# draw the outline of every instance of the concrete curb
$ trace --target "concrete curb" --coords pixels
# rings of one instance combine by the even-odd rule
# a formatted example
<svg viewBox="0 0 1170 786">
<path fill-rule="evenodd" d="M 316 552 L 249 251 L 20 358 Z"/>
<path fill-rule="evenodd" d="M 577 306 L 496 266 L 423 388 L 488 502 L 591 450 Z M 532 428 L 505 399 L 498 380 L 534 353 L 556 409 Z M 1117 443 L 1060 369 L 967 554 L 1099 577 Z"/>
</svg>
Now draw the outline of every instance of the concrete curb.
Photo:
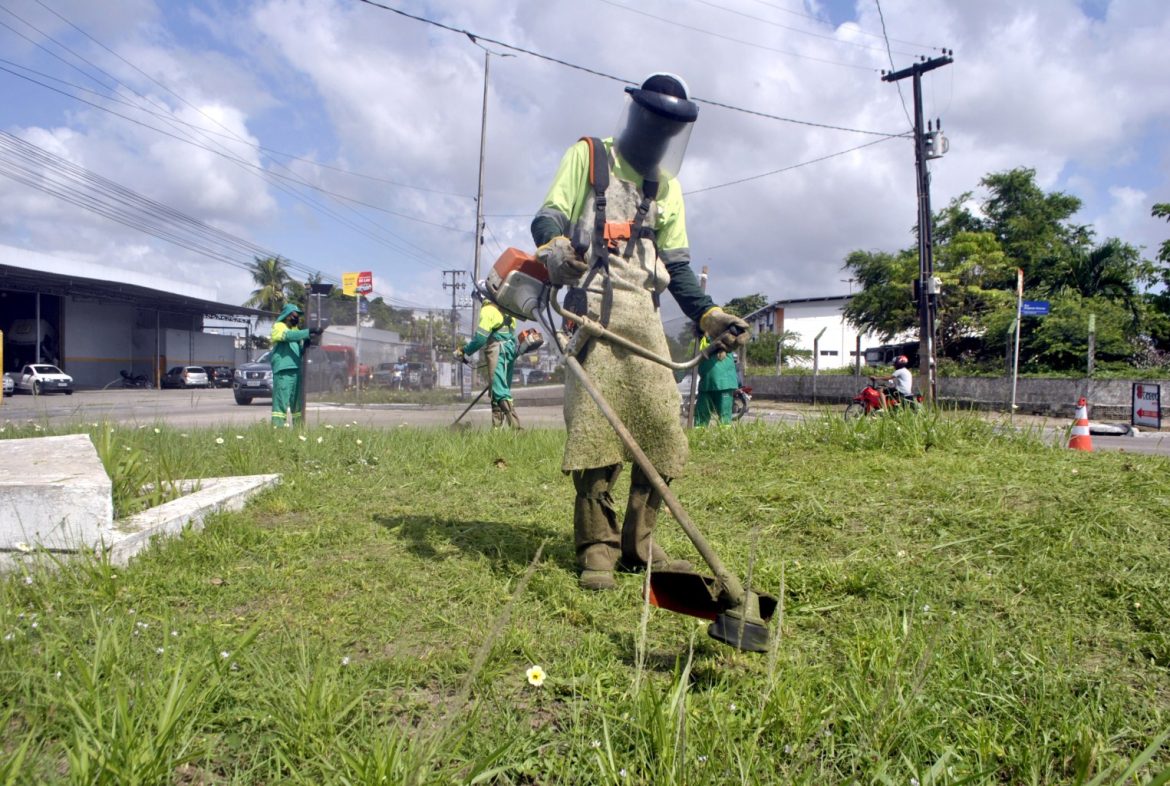
<svg viewBox="0 0 1170 786">
<path fill-rule="evenodd" d="M 202 530 L 206 516 L 223 511 L 234 511 L 242 509 L 250 497 L 259 492 L 276 486 L 280 481 L 280 474 L 210 478 L 197 481 L 198 489 L 180 498 L 114 523 L 111 528 L 102 533 L 102 541 L 113 564 L 124 565 L 134 556 L 149 546 L 155 537 L 173 537 L 189 526 L 195 531 Z M 187 480 L 183 485 L 195 483 Z"/>
<path fill-rule="evenodd" d="M 196 532 L 202 530 L 207 517 L 219 512 L 241 510 L 251 496 L 280 484 L 280 474 L 212 478 L 180 482 L 183 488 L 196 489 L 181 497 L 102 528 L 99 541 L 93 550 L 107 553 L 112 564 L 123 566 L 133 557 L 148 547 L 155 538 L 176 536 L 189 527 Z M 89 547 L 83 546 L 73 550 L 55 550 L 49 552 L 39 549 L 0 552 L 0 574 L 31 563 L 51 568 L 56 562 L 91 551 Z"/>
</svg>

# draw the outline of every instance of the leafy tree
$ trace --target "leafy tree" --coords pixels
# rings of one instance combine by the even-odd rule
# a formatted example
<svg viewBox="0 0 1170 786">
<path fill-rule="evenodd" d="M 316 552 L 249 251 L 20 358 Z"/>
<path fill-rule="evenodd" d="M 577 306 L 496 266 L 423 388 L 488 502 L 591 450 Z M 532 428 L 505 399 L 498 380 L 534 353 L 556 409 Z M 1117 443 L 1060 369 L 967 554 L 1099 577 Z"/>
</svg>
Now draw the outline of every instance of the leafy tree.
<svg viewBox="0 0 1170 786">
<path fill-rule="evenodd" d="M 988 353 L 989 320 L 998 312 L 1011 309 L 1014 302 L 1015 270 L 993 235 L 988 232 L 961 231 L 954 235 L 949 243 L 937 249 L 935 271 L 942 282 L 942 294 L 936 318 L 936 327 L 939 345 L 937 351 L 940 356 L 970 360 Z"/>
<path fill-rule="evenodd" d="M 1160 292 L 1150 294 L 1146 297 L 1150 306 L 1147 321 L 1147 331 L 1156 349 L 1162 352 L 1170 352 L 1170 238 L 1161 244 L 1156 259 L 1159 264 L 1154 270 L 1154 274 L 1160 282 L 1162 288 Z M 1152 216 L 1170 220 L 1170 203 L 1158 203 L 1152 207 Z"/>
<path fill-rule="evenodd" d="M 721 307 L 727 313 L 742 317 L 746 316 L 767 306 L 769 301 L 766 295 L 761 293 L 757 293 L 749 295 L 733 298 Z"/>
<path fill-rule="evenodd" d="M 1142 260 L 1138 249 L 1115 238 L 1111 238 L 1096 247 L 1079 249 L 1069 260 L 1063 276 L 1054 289 L 1057 293 L 1075 292 L 1086 298 L 1101 297 L 1122 304 L 1130 313 L 1135 327 L 1140 321 L 1141 315 L 1139 285 L 1151 283 L 1155 280 L 1154 266 Z"/>
<path fill-rule="evenodd" d="M 847 256 L 844 267 L 854 279 L 860 283 L 861 288 L 852 298 L 844 310 L 845 319 L 859 330 L 875 334 L 884 342 L 889 342 L 899 333 L 913 328 L 918 324 L 917 306 L 912 297 L 912 282 L 917 276 L 919 266 L 916 251 L 907 250 L 894 254 L 876 251 L 854 251 Z"/>
<path fill-rule="evenodd" d="M 1136 333 L 1131 313 L 1122 303 L 1103 297 L 1085 297 L 1076 292 L 1068 292 L 1052 299 L 1050 315 L 1037 319 L 1025 318 L 1021 326 L 1021 366 L 1032 369 L 1084 369 L 1087 357 L 1089 314 L 1096 314 L 1096 360 L 1101 363 L 1128 361 L 1134 355 Z"/>
<path fill-rule="evenodd" d="M 1168 267 L 1161 271 L 1163 279 L 1166 283 L 1170 283 L 1170 266 L 1170 239 L 1162 242 L 1157 258 L 1162 263 Z M 1156 203 L 1152 209 L 1152 216 L 1157 217 L 1164 218 L 1170 221 L 1170 203 Z"/>
<path fill-rule="evenodd" d="M 943 283 L 936 319 L 939 357 L 985 360 L 1000 357 L 1009 343 L 1015 312 L 1016 267 L 1025 270 L 1026 297 L 1050 299 L 1066 317 L 1047 318 L 1044 325 L 1027 322 L 1022 326 L 1021 346 L 1036 362 L 1059 366 L 1082 361 L 1084 351 L 1075 347 L 1074 334 L 1083 345 L 1087 325 L 1072 328 L 1074 303 L 1090 312 L 1098 314 L 1098 348 L 1102 354 L 1124 355 L 1121 345 L 1128 341 L 1132 352 L 1138 348 L 1143 334 L 1170 339 L 1170 320 L 1151 298 L 1141 295 L 1141 286 L 1157 280 L 1155 267 L 1141 260 L 1139 250 L 1113 237 L 1095 246 L 1091 230 L 1070 221 L 1082 203 L 1076 197 L 1059 192 L 1046 193 L 1035 183 L 1035 170 L 1019 168 L 986 176 L 980 181 L 988 194 L 974 213 L 971 193 L 963 194 L 934 216 L 935 273 Z M 863 285 L 844 313 L 850 323 L 890 341 L 899 333 L 917 330 L 917 305 L 912 296 L 912 283 L 919 271 L 915 248 L 895 253 L 854 251 L 846 258 L 845 267 Z M 1129 325 L 1113 330 L 1113 313 L 1128 313 Z M 1170 217 L 1170 204 L 1165 206 L 1161 214 Z"/>
<path fill-rule="evenodd" d="M 784 365 L 789 366 L 794 365 L 794 360 L 806 360 L 812 357 L 811 350 L 797 348 L 796 343 L 801 336 L 793 331 L 786 330 L 782 333 L 762 333 L 753 337 L 746 347 L 748 362 L 753 365 L 768 366 L 776 366 L 777 345 L 781 345 L 781 358 Z"/>
<path fill-rule="evenodd" d="M 288 289 L 292 280 L 282 259 L 278 256 L 265 258 L 255 257 L 251 273 L 253 280 L 257 287 L 243 305 L 273 312 L 279 312 L 289 300 Z"/>
<path fill-rule="evenodd" d="M 1088 244 L 1092 235 L 1086 227 L 1067 223 L 1081 207 L 1081 199 L 1061 192 L 1044 193 L 1035 181 L 1036 171 L 1029 168 L 1017 168 L 1006 172 L 989 174 L 980 181 L 990 194 L 981 206 L 984 217 L 981 228 L 992 233 L 1009 259 L 1018 267 L 1023 269 L 1029 286 L 1047 289 L 1058 285 L 1075 250 Z"/>
</svg>

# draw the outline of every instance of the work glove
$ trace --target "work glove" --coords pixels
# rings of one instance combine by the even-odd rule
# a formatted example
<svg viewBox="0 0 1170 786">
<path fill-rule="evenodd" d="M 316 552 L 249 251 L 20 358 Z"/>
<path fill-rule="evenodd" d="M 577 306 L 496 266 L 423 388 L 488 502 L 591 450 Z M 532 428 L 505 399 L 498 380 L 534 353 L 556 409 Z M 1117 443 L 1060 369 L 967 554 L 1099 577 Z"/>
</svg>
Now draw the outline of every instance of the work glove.
<svg viewBox="0 0 1170 786">
<path fill-rule="evenodd" d="M 457 362 L 466 363 L 467 361 L 466 357 L 462 348 L 457 349 L 452 353 Z"/>
<path fill-rule="evenodd" d="M 318 325 L 314 327 L 310 327 L 308 330 L 311 336 L 318 336 L 322 334 L 324 329 Z"/>
<path fill-rule="evenodd" d="M 716 341 L 725 350 L 730 352 L 746 344 L 749 338 L 750 326 L 742 318 L 727 313 L 718 307 L 713 307 L 703 314 L 700 320 L 700 328 L 709 339 Z"/>
<path fill-rule="evenodd" d="M 558 236 L 538 248 L 536 254 L 537 260 L 544 264 L 548 271 L 550 283 L 556 286 L 575 285 L 588 268 L 587 263 L 579 257 L 567 236 Z"/>
</svg>

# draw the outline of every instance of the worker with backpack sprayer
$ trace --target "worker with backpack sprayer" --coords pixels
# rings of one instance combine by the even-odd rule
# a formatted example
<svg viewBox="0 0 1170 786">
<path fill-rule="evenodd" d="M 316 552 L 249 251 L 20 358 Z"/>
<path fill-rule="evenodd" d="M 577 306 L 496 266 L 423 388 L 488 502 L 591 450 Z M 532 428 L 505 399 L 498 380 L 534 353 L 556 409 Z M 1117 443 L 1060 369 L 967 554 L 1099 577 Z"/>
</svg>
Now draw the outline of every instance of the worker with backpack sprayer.
<svg viewBox="0 0 1170 786">
<path fill-rule="evenodd" d="M 512 428 L 520 429 L 520 422 L 514 407 L 511 391 L 511 378 L 515 359 L 519 353 L 515 333 L 515 317 L 503 312 L 490 300 L 485 298 L 482 282 L 476 282 L 474 296 L 481 301 L 479 321 L 475 334 L 463 347 L 456 350 L 454 354 L 459 361 L 466 362 L 467 357 L 482 348 L 487 365 L 493 428 L 501 428 L 506 421 Z"/>
<path fill-rule="evenodd" d="M 707 336 L 730 342 L 728 351 L 748 340 L 748 325 L 740 318 L 723 312 L 701 289 L 691 268 L 681 187 L 675 178 L 698 110 L 679 76 L 653 73 L 639 88 L 627 88 L 627 106 L 620 132 L 611 139 L 582 138 L 565 153 L 544 202 L 531 225 L 539 260 L 553 285 L 570 287 L 564 308 L 595 319 L 611 331 L 661 356 L 670 355 L 658 310 L 660 293 L 667 288 L 686 316 L 697 322 Z M 574 377 L 566 378 L 564 412 L 568 436 L 561 469 L 571 476 L 575 488 L 574 533 L 581 588 L 596 590 L 615 589 L 614 569 L 690 570 L 689 563 L 672 559 L 651 540 L 662 500 L 640 468 L 634 466 L 624 519 L 620 527 L 611 491 L 629 454 L 599 408 Z M 680 398 L 671 370 L 602 341 L 581 341 L 575 357 L 635 437 L 657 471 L 666 479 L 681 476 L 688 457 L 688 443 L 678 418 Z M 733 327 L 741 332 L 733 338 L 727 331 Z"/>
</svg>

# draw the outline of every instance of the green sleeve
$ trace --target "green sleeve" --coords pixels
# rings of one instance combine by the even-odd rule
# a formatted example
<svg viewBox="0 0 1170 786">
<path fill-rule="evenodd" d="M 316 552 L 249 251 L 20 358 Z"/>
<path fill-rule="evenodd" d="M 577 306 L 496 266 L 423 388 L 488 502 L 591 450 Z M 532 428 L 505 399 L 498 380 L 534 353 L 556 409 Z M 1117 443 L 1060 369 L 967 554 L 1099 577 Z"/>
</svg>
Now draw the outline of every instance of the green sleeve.
<svg viewBox="0 0 1170 786">
<path fill-rule="evenodd" d="M 464 355 L 470 355 L 476 352 L 487 343 L 488 335 L 480 330 L 477 330 L 473 336 L 465 345 L 462 350 Z"/>
<path fill-rule="evenodd" d="M 703 292 L 690 265 L 690 251 L 686 228 L 685 209 L 681 187 L 677 180 L 672 179 L 664 183 L 658 198 L 658 220 L 655 228 L 658 252 L 670 276 L 669 290 L 685 315 L 690 319 L 697 322 L 704 312 L 714 306 L 713 300 Z"/>
<path fill-rule="evenodd" d="M 303 341 L 310 339 L 310 332 L 306 329 L 288 329 L 278 340 L 289 342 Z"/>
</svg>

